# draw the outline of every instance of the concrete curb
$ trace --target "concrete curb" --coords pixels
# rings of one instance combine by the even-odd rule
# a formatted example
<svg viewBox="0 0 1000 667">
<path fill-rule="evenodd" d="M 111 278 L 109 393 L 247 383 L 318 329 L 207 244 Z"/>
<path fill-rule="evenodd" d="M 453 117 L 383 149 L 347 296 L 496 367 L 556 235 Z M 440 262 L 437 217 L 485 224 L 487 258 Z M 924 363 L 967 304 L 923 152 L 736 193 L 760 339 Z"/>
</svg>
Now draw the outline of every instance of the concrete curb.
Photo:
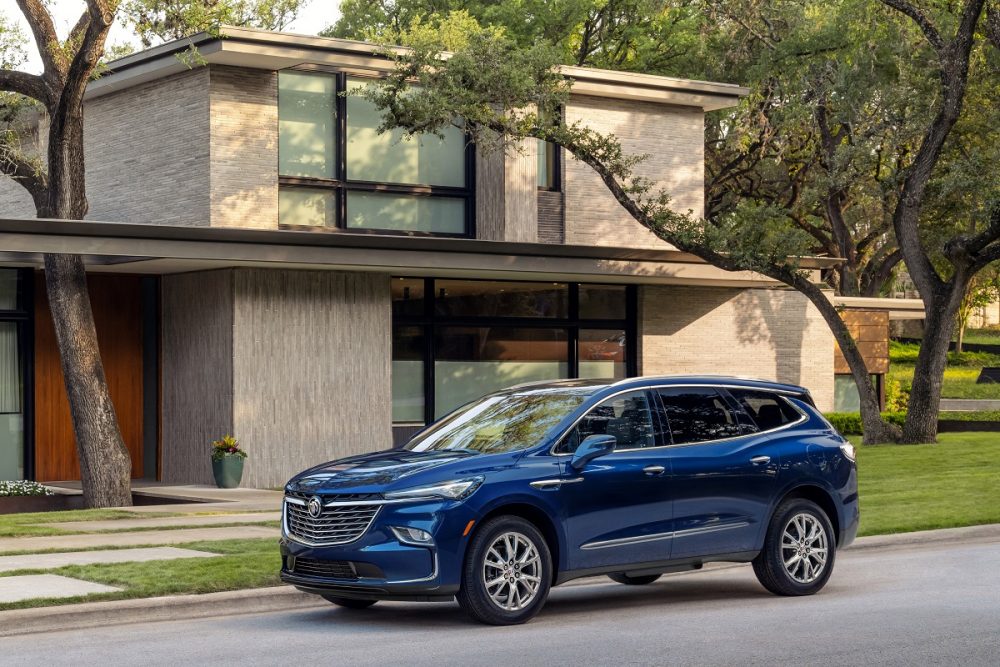
<svg viewBox="0 0 1000 667">
<path fill-rule="evenodd" d="M 96 602 L 13 610 L 0 612 L 0 637 L 138 623 L 305 609 L 330 605 L 317 596 L 300 592 L 289 586 L 201 594 Z"/>
<path fill-rule="evenodd" d="M 82 629 L 101 626 L 214 617 L 218 616 L 298 610 L 328 607 L 329 603 L 314 595 L 302 593 L 289 586 L 274 587 L 195 595 L 187 595 L 62 605 L 0 612 L 0 637 Z M 994 543 L 1000 541 L 1000 523 L 978 526 L 858 538 L 848 552 L 939 545 L 946 543 Z M 705 570 L 726 569 L 735 564 L 707 564 Z M 586 577 L 576 585 L 593 585 L 597 580 Z"/>
</svg>

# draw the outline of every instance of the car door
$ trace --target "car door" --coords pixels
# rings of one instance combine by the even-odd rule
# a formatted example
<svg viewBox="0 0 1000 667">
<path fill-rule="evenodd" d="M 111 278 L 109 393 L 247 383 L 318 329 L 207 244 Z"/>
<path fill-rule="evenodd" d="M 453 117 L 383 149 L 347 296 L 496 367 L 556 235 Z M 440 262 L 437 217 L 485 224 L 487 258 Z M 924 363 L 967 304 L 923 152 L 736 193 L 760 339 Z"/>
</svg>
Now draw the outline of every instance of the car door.
<svg viewBox="0 0 1000 667">
<path fill-rule="evenodd" d="M 632 391 L 609 398 L 590 410 L 556 447 L 556 453 L 571 454 L 582 440 L 592 434 L 611 434 L 617 438 L 616 451 L 589 462 L 583 470 L 576 472 L 569 467 L 570 456 L 566 457 L 564 476 L 572 483 L 564 483 L 559 489 L 564 525 L 572 552 L 568 556 L 570 568 L 575 570 L 615 565 L 668 560 L 670 556 L 670 527 L 672 516 L 669 482 L 669 461 L 663 439 L 663 430 L 653 394 L 647 391 Z"/>
<path fill-rule="evenodd" d="M 768 436 L 759 434 L 759 430 L 739 404 L 732 400 L 725 390 L 706 386 L 660 388 L 657 393 L 672 436 L 673 446 L 669 448 L 674 519 L 673 558 L 754 551 L 762 525 L 766 523 L 779 465 L 778 447 L 772 445 Z"/>
</svg>

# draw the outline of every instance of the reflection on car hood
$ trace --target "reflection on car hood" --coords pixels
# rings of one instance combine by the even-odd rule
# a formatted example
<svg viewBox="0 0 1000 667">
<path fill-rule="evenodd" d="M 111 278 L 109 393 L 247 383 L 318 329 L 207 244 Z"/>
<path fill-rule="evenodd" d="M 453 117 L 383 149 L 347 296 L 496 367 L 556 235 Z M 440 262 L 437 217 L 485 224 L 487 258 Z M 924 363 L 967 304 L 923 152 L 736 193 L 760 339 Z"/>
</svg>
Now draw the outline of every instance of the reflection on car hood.
<svg viewBox="0 0 1000 667">
<path fill-rule="evenodd" d="M 416 452 L 405 450 L 389 450 L 336 460 L 316 467 L 299 474 L 289 482 L 288 489 L 302 492 L 343 492 L 349 489 L 359 492 L 364 487 L 381 487 L 418 473 L 476 455 L 467 451 L 434 451 Z M 379 492 L 381 488 L 370 488 L 364 492 Z"/>
</svg>

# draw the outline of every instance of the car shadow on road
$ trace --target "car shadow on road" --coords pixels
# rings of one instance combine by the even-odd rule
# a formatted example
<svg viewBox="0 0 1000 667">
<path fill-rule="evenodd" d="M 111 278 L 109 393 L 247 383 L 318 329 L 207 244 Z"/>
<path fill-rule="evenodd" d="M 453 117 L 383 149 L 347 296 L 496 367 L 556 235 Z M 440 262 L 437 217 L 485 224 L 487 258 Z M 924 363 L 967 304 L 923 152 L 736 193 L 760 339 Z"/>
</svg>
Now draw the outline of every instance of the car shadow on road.
<svg viewBox="0 0 1000 667">
<path fill-rule="evenodd" d="M 648 586 L 630 586 L 596 581 L 592 584 L 563 586 L 553 589 L 546 605 L 537 620 L 558 619 L 599 611 L 614 613 L 615 609 L 659 606 L 665 610 L 685 611 L 694 605 L 723 600 L 738 604 L 753 600 L 772 600 L 776 598 L 752 579 L 744 577 L 716 577 L 666 577 Z M 408 630 L 416 627 L 441 629 L 479 625 L 467 617 L 455 603 L 381 603 L 362 611 L 335 607 L 299 613 L 300 627 L 328 627 L 332 621 L 340 628 L 368 632 L 375 630 Z"/>
</svg>

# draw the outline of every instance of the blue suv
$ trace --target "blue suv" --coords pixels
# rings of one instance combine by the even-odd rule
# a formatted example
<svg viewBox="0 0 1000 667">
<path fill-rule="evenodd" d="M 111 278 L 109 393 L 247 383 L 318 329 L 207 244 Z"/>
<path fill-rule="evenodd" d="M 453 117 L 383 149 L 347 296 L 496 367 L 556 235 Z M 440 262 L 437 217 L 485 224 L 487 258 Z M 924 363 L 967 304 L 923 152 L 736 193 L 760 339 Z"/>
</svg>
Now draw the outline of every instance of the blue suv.
<svg viewBox="0 0 1000 667">
<path fill-rule="evenodd" d="M 478 399 L 434 423 L 401 448 L 342 459 L 301 472 L 285 485 L 281 579 L 340 606 L 359 609 L 383 600 L 458 601 L 465 612 L 490 625 L 524 623 L 540 611 L 551 587 L 582 576 L 605 575 L 625 585 L 648 585 L 664 573 L 695 569 L 714 561 L 750 562 L 763 587 L 779 595 L 809 595 L 821 590 L 832 573 L 836 550 L 853 542 L 859 521 L 855 449 L 817 411 L 807 390 L 797 386 L 722 377 L 649 377 L 617 381 L 571 380 L 519 386 Z"/>
</svg>

